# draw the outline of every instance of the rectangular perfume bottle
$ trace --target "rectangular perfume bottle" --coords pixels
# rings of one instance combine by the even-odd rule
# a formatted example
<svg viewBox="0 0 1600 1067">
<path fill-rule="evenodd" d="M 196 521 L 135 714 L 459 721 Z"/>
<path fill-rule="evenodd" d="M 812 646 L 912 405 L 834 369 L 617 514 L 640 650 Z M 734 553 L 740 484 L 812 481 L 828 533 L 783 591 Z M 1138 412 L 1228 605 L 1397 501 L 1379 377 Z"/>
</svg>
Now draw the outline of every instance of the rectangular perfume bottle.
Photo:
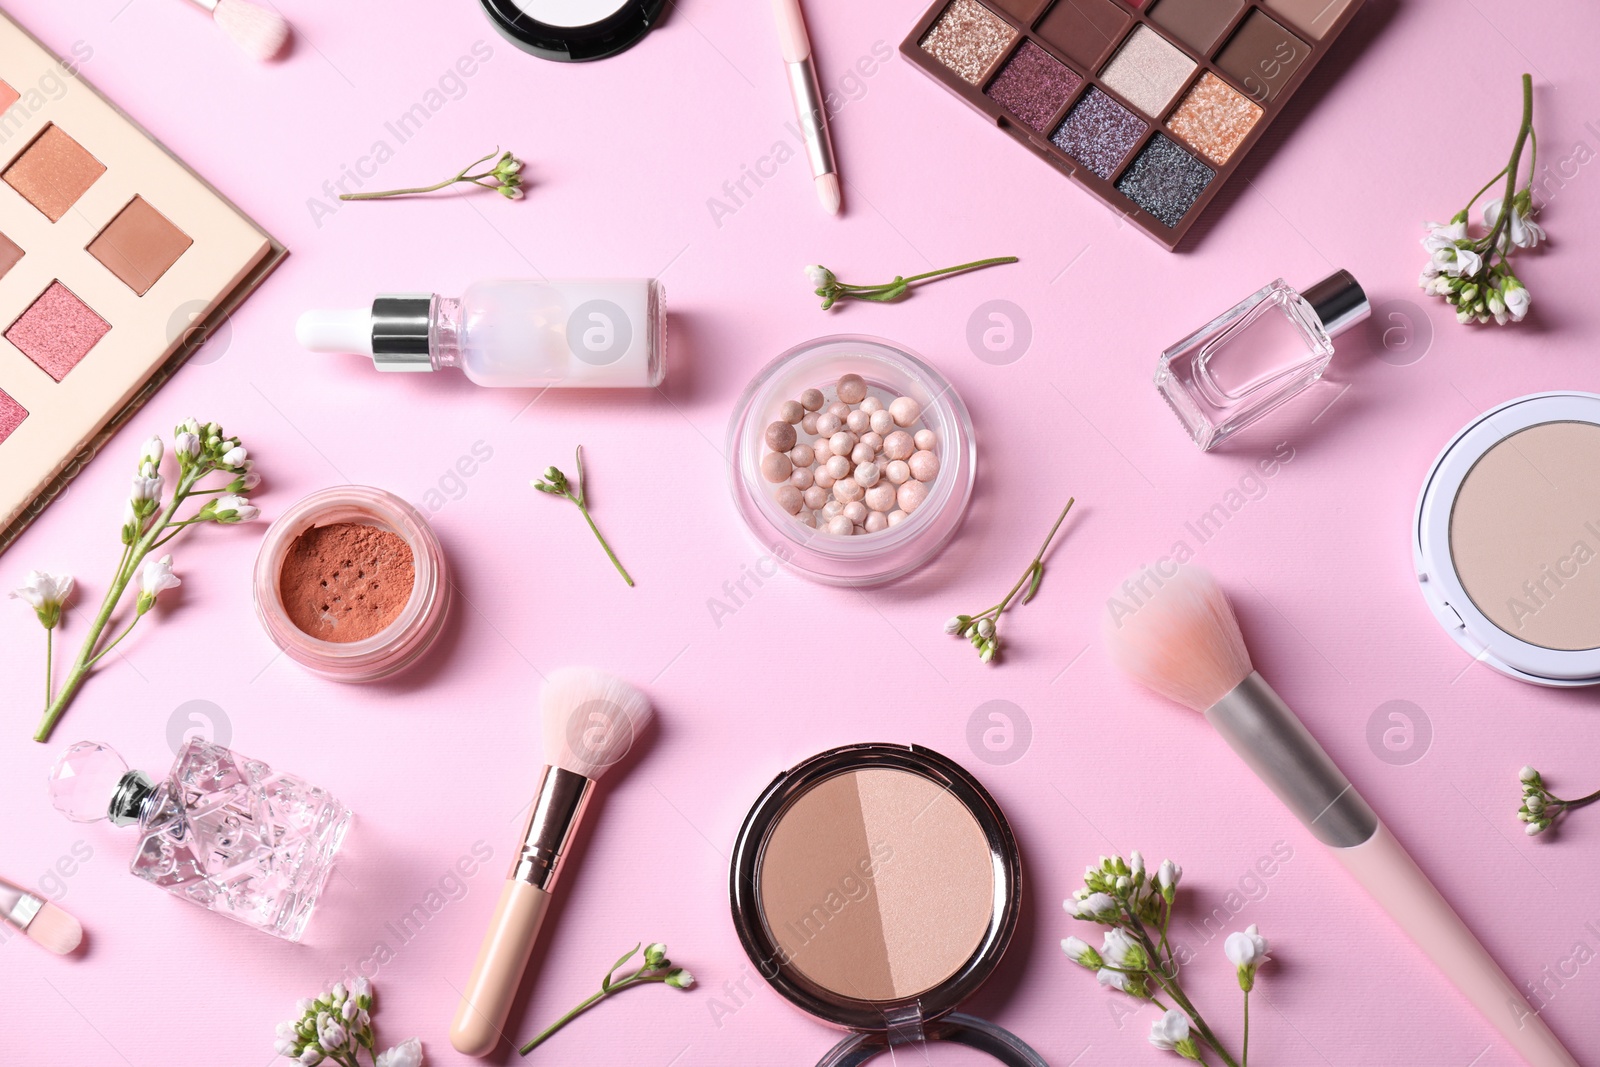
<svg viewBox="0 0 1600 1067">
<path fill-rule="evenodd" d="M 1322 377 L 1334 352 L 1333 338 L 1368 317 L 1370 309 L 1364 292 L 1348 271 L 1339 271 L 1300 293 L 1278 278 L 1161 354 L 1154 382 L 1197 446 L 1207 451 L 1296 396 Z"/>
</svg>

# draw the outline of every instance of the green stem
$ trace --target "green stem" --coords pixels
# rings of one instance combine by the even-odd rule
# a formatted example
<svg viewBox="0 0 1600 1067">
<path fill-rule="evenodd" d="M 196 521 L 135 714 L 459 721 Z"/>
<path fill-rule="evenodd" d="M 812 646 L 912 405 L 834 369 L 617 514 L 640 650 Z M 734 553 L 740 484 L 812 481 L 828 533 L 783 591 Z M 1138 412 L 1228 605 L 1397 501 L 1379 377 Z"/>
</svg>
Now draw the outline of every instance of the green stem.
<svg viewBox="0 0 1600 1067">
<path fill-rule="evenodd" d="M 1562 805 L 1565 810 L 1574 810 L 1588 805 L 1600 801 L 1600 790 L 1586 796 L 1572 800 L 1563 800 L 1550 794 L 1552 800 Z"/>
<path fill-rule="evenodd" d="M 1241 1067 L 1248 1067 L 1249 1018 L 1249 991 L 1244 991 L 1243 1028 Z"/>
<path fill-rule="evenodd" d="M 1500 215 L 1484 243 L 1488 256 L 1494 256 L 1500 234 L 1508 230 L 1514 211 L 1514 198 L 1522 151 L 1532 131 L 1533 97 L 1531 75 L 1525 73 L 1522 77 L 1523 101 L 1522 120 L 1509 162 L 1505 171 L 1506 187 Z"/>
<path fill-rule="evenodd" d="M 1506 172 L 1506 168 L 1502 168 L 1502 170 L 1488 180 L 1474 195 L 1463 210 L 1461 214 L 1470 216 L 1470 212 L 1479 197 L 1496 183 Z"/>
<path fill-rule="evenodd" d="M 170 502 L 134 545 L 126 546 L 117 572 L 88 631 L 84 642 L 60 689 L 47 706 L 33 739 L 42 744 L 48 740 L 57 722 L 92 669 L 95 658 L 95 648 L 126 588 L 144 558 L 152 548 L 187 496 L 199 475 L 192 471 L 185 475 L 181 475 Z"/>
<path fill-rule="evenodd" d="M 575 1007 L 542 1031 L 519 1049 L 519 1054 L 525 1056 L 574 1019 L 605 998 L 633 985 L 651 982 L 666 982 L 668 974 L 646 975 L 647 966 L 621 982 L 616 982 L 585 999 Z"/>
<path fill-rule="evenodd" d="M 46 694 L 46 708 L 50 705 L 52 696 L 53 662 L 53 626 L 47 630 Z"/>
<path fill-rule="evenodd" d="M 1181 988 L 1176 978 L 1167 979 L 1159 969 L 1147 971 L 1189 1017 L 1199 1035 L 1229 1067 L 1242 1067 L 1227 1051 Z M 1141 922 L 1125 906 L 1124 911 L 1128 919 L 1127 927 L 1141 943 L 1150 959 L 1159 961 L 1160 957 L 1152 940 Z"/>
<path fill-rule="evenodd" d="M 1012 256 L 994 257 L 974 261 L 960 265 L 939 269 L 908 277 L 902 280 L 908 285 L 930 278 L 983 268 L 994 265 L 1013 263 L 1018 262 L 1018 257 Z"/>
<path fill-rule="evenodd" d="M 470 163 L 454 176 L 429 186 L 414 187 L 382 191 L 340 194 L 339 199 L 344 201 L 377 199 L 403 195 L 411 195 L 424 194 L 439 190 L 457 182 L 470 181 L 477 185 L 476 179 L 491 175 L 493 171 L 469 177 L 467 173 L 470 169 L 498 155 L 500 150 L 498 146 L 493 152 Z"/>
<path fill-rule="evenodd" d="M 565 496 L 578 506 L 589 527 L 599 542 L 616 569 L 629 587 L 634 587 L 635 583 L 597 526 L 583 502 L 569 492 Z"/>
<path fill-rule="evenodd" d="M 96 665 L 128 635 L 143 615 L 136 612 L 134 617 L 123 631 L 90 659 L 88 665 L 91 670 Z"/>
</svg>

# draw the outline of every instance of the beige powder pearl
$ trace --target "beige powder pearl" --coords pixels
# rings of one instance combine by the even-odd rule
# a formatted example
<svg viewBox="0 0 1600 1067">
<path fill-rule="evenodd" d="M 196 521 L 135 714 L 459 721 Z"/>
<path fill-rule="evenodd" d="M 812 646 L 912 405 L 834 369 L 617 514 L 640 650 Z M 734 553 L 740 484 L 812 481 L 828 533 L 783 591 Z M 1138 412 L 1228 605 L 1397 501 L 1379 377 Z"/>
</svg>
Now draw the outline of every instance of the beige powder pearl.
<svg viewBox="0 0 1600 1067">
<path fill-rule="evenodd" d="M 786 453 L 782 452 L 771 452 L 763 457 L 761 463 L 761 472 L 766 481 L 773 483 L 782 483 L 787 481 L 792 473 L 793 465 Z"/>
<path fill-rule="evenodd" d="M 837 480 L 832 489 L 835 499 L 842 503 L 847 504 L 862 500 L 866 489 L 852 478 Z M 906 502 L 902 499 L 900 503 L 903 509 Z M 906 485 L 920 485 L 922 484 L 913 482 Z M 923 495 L 926 496 L 926 488 L 923 486 Z"/>
<path fill-rule="evenodd" d="M 889 482 L 880 482 L 867 490 L 864 496 L 864 502 L 871 511 L 886 513 L 896 508 L 897 487 Z"/>
<path fill-rule="evenodd" d="M 908 462 L 909 469 L 912 477 L 921 482 L 932 482 L 937 475 L 939 470 L 939 461 L 937 456 L 934 452 L 923 450 L 914 453 Z"/>
<path fill-rule="evenodd" d="M 804 501 L 803 493 L 800 489 L 792 485 L 782 485 L 776 491 L 774 496 L 779 506 L 792 515 L 798 514 Z"/>
<path fill-rule="evenodd" d="M 897 486 L 905 483 L 911 480 L 911 472 L 908 463 L 902 460 L 893 460 L 884 467 L 884 474 L 889 482 Z"/>
<path fill-rule="evenodd" d="M 916 451 L 913 436 L 903 430 L 897 430 L 885 436 L 883 452 L 891 460 L 906 460 Z"/>
<path fill-rule="evenodd" d="M 913 480 L 900 485 L 897 492 L 897 502 L 901 510 L 909 514 L 913 512 L 924 503 L 930 492 L 926 483 Z M 837 484 L 834 492 L 837 493 Z M 842 482 L 838 485 L 848 484 Z"/>
</svg>

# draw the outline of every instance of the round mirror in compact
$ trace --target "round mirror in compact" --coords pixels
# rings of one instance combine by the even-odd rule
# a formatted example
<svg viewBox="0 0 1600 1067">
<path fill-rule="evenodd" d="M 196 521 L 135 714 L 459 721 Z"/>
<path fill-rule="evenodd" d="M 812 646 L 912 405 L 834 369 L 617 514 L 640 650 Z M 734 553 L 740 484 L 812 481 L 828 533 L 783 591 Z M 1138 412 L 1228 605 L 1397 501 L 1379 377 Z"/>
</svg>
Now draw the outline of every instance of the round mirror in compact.
<svg viewBox="0 0 1600 1067">
<path fill-rule="evenodd" d="M 918 1041 L 948 1041 L 979 1050 L 1012 1067 L 1045 1067 L 1042 1058 L 1019 1038 L 998 1026 L 955 1010 L 993 973 L 1015 932 L 1021 905 L 1021 862 L 1010 826 L 993 799 L 974 777 L 948 758 L 916 745 L 862 744 L 826 750 L 778 776 L 755 803 L 740 830 L 731 865 L 731 906 L 741 944 L 763 979 L 791 1003 L 824 1023 L 853 1032 L 819 1060 L 819 1067 L 858 1065 L 893 1046 Z"/>
</svg>

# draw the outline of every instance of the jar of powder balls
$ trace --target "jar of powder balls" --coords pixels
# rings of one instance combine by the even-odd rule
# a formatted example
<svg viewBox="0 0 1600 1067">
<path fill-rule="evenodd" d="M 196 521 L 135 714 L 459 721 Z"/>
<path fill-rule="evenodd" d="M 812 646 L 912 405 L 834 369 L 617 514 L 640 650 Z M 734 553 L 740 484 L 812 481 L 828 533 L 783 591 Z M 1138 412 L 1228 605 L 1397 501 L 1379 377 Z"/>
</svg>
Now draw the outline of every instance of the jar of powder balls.
<svg viewBox="0 0 1600 1067">
<path fill-rule="evenodd" d="M 961 524 L 973 490 L 977 458 L 972 424 L 963 402 L 939 372 L 903 346 L 877 337 L 839 335 L 810 340 L 785 352 L 756 375 L 736 405 L 729 428 L 732 491 L 739 515 L 772 558 L 805 577 L 828 584 L 859 585 L 893 580 L 921 567 L 947 544 Z"/>
<path fill-rule="evenodd" d="M 270 638 L 292 658 L 317 674 L 339 681 L 368 682 L 394 674 L 420 658 L 443 630 L 451 597 L 444 556 L 435 532 L 413 506 L 391 493 L 371 487 L 348 485 L 321 490 L 304 498 L 273 522 L 265 535 L 254 569 L 253 594 L 257 614 Z"/>
</svg>

